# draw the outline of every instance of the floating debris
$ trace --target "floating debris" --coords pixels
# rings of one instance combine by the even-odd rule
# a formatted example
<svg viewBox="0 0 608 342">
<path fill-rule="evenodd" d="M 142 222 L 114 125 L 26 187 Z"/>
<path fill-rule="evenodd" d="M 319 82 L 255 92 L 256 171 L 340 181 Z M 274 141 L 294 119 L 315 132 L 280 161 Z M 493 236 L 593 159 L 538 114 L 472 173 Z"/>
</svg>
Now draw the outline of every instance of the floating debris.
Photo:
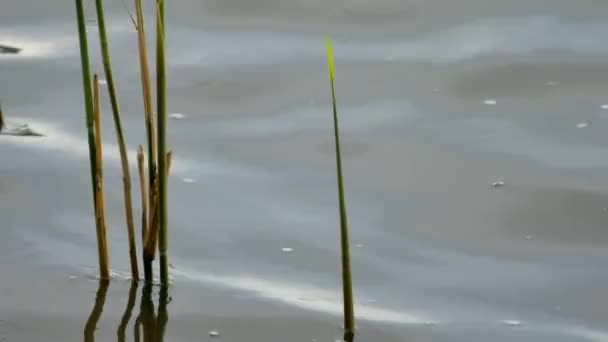
<svg viewBox="0 0 608 342">
<path fill-rule="evenodd" d="M 69 279 L 77 279 L 77 276 L 73 275 L 69 276 Z"/>
<path fill-rule="evenodd" d="M 195 183 L 197 182 L 196 179 L 190 178 L 184 178 L 181 180 L 185 183 Z"/>
<path fill-rule="evenodd" d="M 590 125 L 586 122 L 581 122 L 577 124 L 576 127 L 579 128 L 586 128 Z"/>
<path fill-rule="evenodd" d="M 98 82 L 100 85 L 107 85 L 107 81 L 104 79 L 99 79 Z"/>
<path fill-rule="evenodd" d="M 548 86 L 555 86 L 559 84 L 558 82 L 551 81 L 544 83 Z"/>
<path fill-rule="evenodd" d="M 497 181 L 492 183 L 492 187 L 498 188 L 499 187 L 503 187 L 505 184 L 505 182 L 503 181 Z"/>
<path fill-rule="evenodd" d="M 0 54 L 17 54 L 21 52 L 21 49 L 16 47 L 4 45 L 0 45 Z"/>
<path fill-rule="evenodd" d="M 526 238 L 526 240 L 532 240 L 533 236 L 532 238 L 532 235 L 528 235 L 524 238 Z"/>
<path fill-rule="evenodd" d="M 501 323 L 506 326 L 511 327 L 519 327 L 523 325 L 523 324 L 521 321 L 517 320 L 503 320 Z"/>
<path fill-rule="evenodd" d="M 486 99 L 484 102 L 484 104 L 489 105 L 496 105 L 497 103 L 498 102 L 494 99 Z"/>
<path fill-rule="evenodd" d="M 357 243 L 355 246 L 358 248 L 363 248 L 364 246 L 365 245 L 361 243 Z"/>
<path fill-rule="evenodd" d="M 293 253 L 294 251 L 294 249 L 293 248 L 285 247 L 281 249 L 281 252 L 286 253 Z"/>
<path fill-rule="evenodd" d="M 603 104 L 602 106 L 601 104 L 601 109 L 606 110 L 608 110 L 608 104 Z"/>
<path fill-rule="evenodd" d="M 217 331 L 213 330 L 214 331 L 209 331 L 209 336 L 213 338 L 219 337 L 220 335 L 221 334 Z"/>
<path fill-rule="evenodd" d="M 26 123 L 16 127 L 9 127 L 4 130 L 0 133 L 1 135 L 20 136 L 44 137 L 44 134 L 38 132 L 29 127 Z"/>
<path fill-rule="evenodd" d="M 170 118 L 180 120 L 185 118 L 185 115 L 181 113 L 171 113 L 169 116 Z"/>
</svg>

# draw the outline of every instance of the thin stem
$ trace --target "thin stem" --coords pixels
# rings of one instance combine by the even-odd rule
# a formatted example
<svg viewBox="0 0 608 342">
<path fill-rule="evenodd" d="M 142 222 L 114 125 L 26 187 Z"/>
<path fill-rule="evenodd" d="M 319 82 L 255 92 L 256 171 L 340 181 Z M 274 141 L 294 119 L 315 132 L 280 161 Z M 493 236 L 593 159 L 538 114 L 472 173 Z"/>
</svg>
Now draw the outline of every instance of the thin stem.
<svg viewBox="0 0 608 342">
<path fill-rule="evenodd" d="M 90 65 L 88 51 L 88 46 L 86 28 L 85 11 L 84 9 L 83 0 L 75 0 L 79 38 L 80 53 L 81 59 L 81 67 L 83 82 L 83 87 L 86 118 L 86 125 L 88 134 L 89 156 L 94 205 L 95 211 L 97 207 L 96 202 L 95 189 L 97 185 L 96 174 L 96 151 L 94 129 L 93 96 L 91 86 L 91 80 Z"/>
<path fill-rule="evenodd" d="M 103 174 L 103 164 L 101 122 L 101 113 L 98 76 L 94 74 L 94 100 L 96 151 L 96 176 L 97 184 L 95 190 L 97 211 L 96 209 L 97 235 L 100 272 L 100 278 L 106 280 L 110 280 L 109 262 L 106 231 L 105 214 L 105 206 Z"/>
<path fill-rule="evenodd" d="M 166 76 L 165 53 L 165 43 L 164 36 L 165 32 L 164 21 L 164 0 L 158 0 L 157 5 L 157 65 L 157 120 L 158 126 L 157 130 L 158 142 L 158 150 L 157 154 L 158 158 L 159 182 L 159 236 L 160 272 L 161 284 L 167 286 L 169 282 L 168 271 L 168 261 L 167 254 L 168 246 L 167 187 L 166 150 Z"/>
<path fill-rule="evenodd" d="M 355 330 L 355 325 L 353 295 L 351 267 L 350 261 L 349 242 L 348 225 L 345 198 L 340 141 L 339 124 L 334 83 L 335 72 L 334 70 L 333 55 L 329 38 L 327 36 L 328 61 L 332 99 L 333 118 L 336 155 L 337 177 L 339 202 L 341 245 L 342 276 L 344 303 L 344 312 L 345 340 L 352 340 Z"/>
<path fill-rule="evenodd" d="M 143 8 L 141 0 L 135 0 L 136 16 L 136 27 L 138 35 L 138 47 L 140 64 L 145 120 L 147 142 L 148 160 L 148 178 L 150 191 L 148 193 L 148 203 L 150 208 L 152 206 L 153 196 L 152 190 L 156 176 L 156 133 L 155 120 L 153 111 L 152 88 L 149 69 L 146 42 L 145 27 L 143 12 Z M 148 212 L 148 219 L 150 223 L 152 220 L 153 212 Z"/>
<path fill-rule="evenodd" d="M 131 191 L 131 178 L 125 140 L 122 127 L 119 103 L 112 70 L 108 41 L 105 24 L 105 19 L 102 0 L 96 0 L 97 19 L 99 28 L 99 35 L 104 69 L 110 97 L 113 116 L 118 142 L 121 159 L 121 164 L 123 175 L 123 183 L 128 240 L 132 279 L 139 280 L 139 276 L 135 238 Z"/>
</svg>

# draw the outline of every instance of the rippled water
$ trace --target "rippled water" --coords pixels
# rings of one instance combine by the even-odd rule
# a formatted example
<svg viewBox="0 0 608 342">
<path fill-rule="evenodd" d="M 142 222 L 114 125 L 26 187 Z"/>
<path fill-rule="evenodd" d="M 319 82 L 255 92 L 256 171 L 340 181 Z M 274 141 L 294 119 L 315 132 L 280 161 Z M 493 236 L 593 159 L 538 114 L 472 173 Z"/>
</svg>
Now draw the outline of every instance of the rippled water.
<svg viewBox="0 0 608 342">
<path fill-rule="evenodd" d="M 606 341 L 606 283 L 608 199 L 606 176 L 608 78 L 606 6 L 590 0 L 577 7 L 563 1 L 497 2 L 464 1 L 462 7 L 439 2 L 289 1 L 274 9 L 274 1 L 232 1 L 179 2 L 169 14 L 169 112 L 184 115 L 169 121 L 169 143 L 174 152 L 170 188 L 171 257 L 175 304 L 169 307 L 168 335 L 177 340 L 190 340 L 218 329 L 238 331 L 248 323 L 263 325 L 297 316 L 290 328 L 309 340 L 308 332 L 318 328 L 328 342 L 339 328 L 341 307 L 337 218 L 330 105 L 324 58 L 324 31 L 330 31 L 335 42 L 338 100 L 343 130 L 348 202 L 352 235 L 355 287 L 363 339 L 395 341 L 409 338 L 442 341 Z M 3 221 L 0 272 L 15 274 L 11 281 L 0 281 L 0 312 L 0 339 L 32 340 L 51 332 L 53 319 L 87 315 L 97 286 L 88 280 L 96 266 L 86 140 L 76 35 L 71 16 L 46 7 L 13 0 L 0 15 L 0 44 L 21 47 L 21 55 L 0 55 L 0 95 L 10 125 L 27 124 L 46 137 L 0 136 L 0 216 Z M 108 25 L 134 175 L 136 146 L 145 142 L 135 33 L 120 4 L 110 5 Z M 128 271 L 119 159 L 108 103 L 104 102 L 104 147 L 112 264 L 118 284 Z M 69 304 L 55 312 L 51 301 L 38 299 L 38 284 L 48 281 L 62 299 L 72 292 L 88 304 Z M 256 331 L 231 337 L 235 340 L 278 340 L 286 335 Z M 6 327 L 1 323 L 20 321 L 46 322 L 39 331 Z M 95 25 L 89 25 L 94 71 L 100 72 Z M 121 315 L 125 305 L 109 301 L 106 315 Z M 127 301 L 125 284 L 110 292 L 107 297 Z M 202 316 L 216 326 L 191 325 Z M 61 321 L 67 332 L 77 324 Z"/>
</svg>

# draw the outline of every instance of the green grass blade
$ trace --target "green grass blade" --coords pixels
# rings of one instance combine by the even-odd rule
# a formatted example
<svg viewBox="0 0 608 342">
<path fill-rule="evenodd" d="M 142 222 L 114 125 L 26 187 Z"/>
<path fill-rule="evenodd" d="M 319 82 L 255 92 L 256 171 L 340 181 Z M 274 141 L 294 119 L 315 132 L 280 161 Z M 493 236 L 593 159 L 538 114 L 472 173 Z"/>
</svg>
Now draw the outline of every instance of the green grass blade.
<svg viewBox="0 0 608 342">
<path fill-rule="evenodd" d="M 340 140 L 339 125 L 334 83 L 335 77 L 335 73 L 334 60 L 331 42 L 329 36 L 327 36 L 327 50 L 328 70 L 332 96 L 332 102 L 334 126 L 334 130 L 336 157 L 337 175 L 339 202 L 340 226 L 342 262 L 342 275 L 344 303 L 344 313 L 345 341 L 352 341 L 354 336 L 355 328 L 353 291 L 350 258 L 348 225 L 344 189 Z"/>
</svg>

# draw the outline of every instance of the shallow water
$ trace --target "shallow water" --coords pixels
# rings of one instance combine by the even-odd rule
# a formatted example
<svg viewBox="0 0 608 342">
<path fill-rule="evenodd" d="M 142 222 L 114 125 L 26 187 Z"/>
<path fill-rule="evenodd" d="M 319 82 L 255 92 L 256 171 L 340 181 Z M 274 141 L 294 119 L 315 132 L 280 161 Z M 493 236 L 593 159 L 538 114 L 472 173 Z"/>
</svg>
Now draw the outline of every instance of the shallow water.
<svg viewBox="0 0 608 342">
<path fill-rule="evenodd" d="M 339 109 L 342 121 L 348 204 L 353 247 L 352 253 L 361 341 L 489 341 L 607 341 L 606 261 L 608 202 L 606 149 L 608 71 L 606 43 L 608 6 L 591 0 L 575 5 L 567 1 L 464 1 L 458 6 L 438 1 L 281 1 L 182 1 L 168 7 L 169 111 L 185 117 L 169 121 L 169 143 L 175 154 L 170 183 L 171 264 L 175 265 L 165 338 L 177 341 L 209 338 L 209 331 L 220 331 L 220 338 L 238 341 L 277 341 L 286 339 L 332 341 L 340 336 L 341 310 L 337 216 L 330 105 L 324 57 L 324 32 L 331 32 L 335 44 Z M 46 137 L 0 136 L 0 214 L 3 222 L 0 273 L 13 275 L 0 281 L 0 341 L 79 340 L 96 298 L 96 259 L 78 49 L 72 13 L 49 5 L 60 1 L 9 0 L 0 13 L 0 44 L 22 47 L 21 55 L 0 55 L 0 92 L 9 125 L 27 124 Z M 119 157 L 108 102 L 104 101 L 104 150 L 112 268 L 116 277 L 108 290 L 97 337 L 112 340 L 130 298 Z M 135 34 L 120 2 L 107 3 L 113 58 L 133 170 L 137 145 L 145 142 Z M 95 26 L 89 26 L 94 71 L 101 72 Z M 128 332 L 139 312 L 140 288 L 134 313 Z"/>
</svg>

